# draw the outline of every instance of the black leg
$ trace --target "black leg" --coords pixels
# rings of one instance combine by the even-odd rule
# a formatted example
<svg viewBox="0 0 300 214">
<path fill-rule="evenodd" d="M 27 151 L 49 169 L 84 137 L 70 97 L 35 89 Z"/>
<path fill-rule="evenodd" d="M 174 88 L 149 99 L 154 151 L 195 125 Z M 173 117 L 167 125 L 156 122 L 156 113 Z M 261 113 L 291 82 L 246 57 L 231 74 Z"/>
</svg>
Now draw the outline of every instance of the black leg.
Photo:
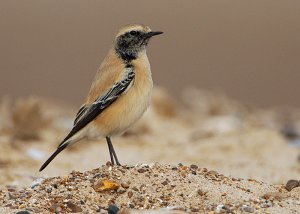
<svg viewBox="0 0 300 214">
<path fill-rule="evenodd" d="M 112 165 L 114 165 L 114 159 L 111 146 L 112 145 L 110 141 L 110 138 L 108 137 L 106 137 L 107 143 L 109 150 L 110 157 Z"/>
<path fill-rule="evenodd" d="M 110 155 L 113 156 L 114 159 L 117 165 L 121 165 L 118 159 L 112 143 L 109 137 L 106 137 L 107 142 L 110 149 Z M 112 164 L 114 164 L 113 161 Z M 112 157 L 111 158 L 112 160 Z"/>
</svg>

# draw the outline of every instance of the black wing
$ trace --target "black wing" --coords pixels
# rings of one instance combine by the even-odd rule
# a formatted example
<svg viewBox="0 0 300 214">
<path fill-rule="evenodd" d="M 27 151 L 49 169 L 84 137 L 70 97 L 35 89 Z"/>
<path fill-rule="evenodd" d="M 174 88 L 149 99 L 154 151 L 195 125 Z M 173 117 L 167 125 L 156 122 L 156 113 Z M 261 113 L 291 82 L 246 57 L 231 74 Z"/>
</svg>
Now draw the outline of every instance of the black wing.
<svg viewBox="0 0 300 214">
<path fill-rule="evenodd" d="M 87 110 L 87 106 L 86 105 L 82 105 L 79 110 L 74 121 L 73 125 L 74 127 L 77 122 L 85 112 Z"/>
<path fill-rule="evenodd" d="M 119 82 L 115 83 L 104 95 L 97 98 L 91 105 L 87 106 L 82 106 L 77 114 L 76 119 L 75 117 L 74 125 L 71 131 L 62 142 L 60 146 L 70 138 L 84 127 L 95 118 L 105 109 L 109 106 L 120 96 L 124 93 L 134 79 L 135 75 L 133 69 L 128 69 L 125 78 Z"/>
</svg>

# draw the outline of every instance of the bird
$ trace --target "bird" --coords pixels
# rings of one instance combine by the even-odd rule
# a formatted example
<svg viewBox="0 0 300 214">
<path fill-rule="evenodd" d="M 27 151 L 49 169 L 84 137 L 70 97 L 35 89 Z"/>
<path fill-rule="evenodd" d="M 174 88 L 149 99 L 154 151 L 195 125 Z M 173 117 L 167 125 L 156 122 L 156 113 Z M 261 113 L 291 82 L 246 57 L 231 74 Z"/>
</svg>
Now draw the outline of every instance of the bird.
<svg viewBox="0 0 300 214">
<path fill-rule="evenodd" d="M 84 103 L 80 108 L 75 118 L 72 129 L 69 133 L 61 142 L 54 153 L 49 157 L 39 170 L 40 171 L 44 170 L 55 157 L 66 148 L 71 145 L 86 138 L 105 138 L 107 142 L 110 158 L 112 165 L 121 165 L 117 156 L 111 140 L 112 137 L 123 133 L 139 119 L 150 105 L 153 83 L 149 60 L 146 53 L 146 49 L 150 39 L 154 36 L 164 33 L 160 31 L 152 31 L 149 26 L 138 24 L 124 26 L 119 30 L 114 39 L 111 47 L 96 73 L 87 97 Z"/>
</svg>

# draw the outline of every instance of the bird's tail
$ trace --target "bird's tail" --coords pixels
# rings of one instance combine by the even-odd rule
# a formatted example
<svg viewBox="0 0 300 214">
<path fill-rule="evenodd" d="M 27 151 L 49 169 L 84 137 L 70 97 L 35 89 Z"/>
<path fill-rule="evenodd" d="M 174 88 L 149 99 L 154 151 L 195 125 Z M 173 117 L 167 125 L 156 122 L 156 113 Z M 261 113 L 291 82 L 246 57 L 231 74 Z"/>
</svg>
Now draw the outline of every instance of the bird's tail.
<svg viewBox="0 0 300 214">
<path fill-rule="evenodd" d="M 57 149 L 48 159 L 41 167 L 39 170 L 40 172 L 45 168 L 46 168 L 49 163 L 63 150 L 70 144 L 68 143 L 64 143 L 60 145 Z"/>
<path fill-rule="evenodd" d="M 78 135 L 78 132 L 77 134 L 70 137 L 69 136 L 69 135 L 64 139 L 58 147 L 56 151 L 49 157 L 47 161 L 43 164 L 39 170 L 40 172 L 45 168 L 46 168 L 49 163 L 62 151 L 67 147 L 75 143 L 84 138 L 84 136 Z"/>
</svg>

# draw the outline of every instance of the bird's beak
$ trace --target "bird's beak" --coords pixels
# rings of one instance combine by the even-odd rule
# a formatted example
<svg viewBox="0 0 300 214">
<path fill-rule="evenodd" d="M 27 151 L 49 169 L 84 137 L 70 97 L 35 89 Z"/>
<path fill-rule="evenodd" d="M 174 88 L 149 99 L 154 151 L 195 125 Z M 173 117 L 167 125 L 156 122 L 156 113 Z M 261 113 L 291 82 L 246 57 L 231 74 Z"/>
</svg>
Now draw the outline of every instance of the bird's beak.
<svg viewBox="0 0 300 214">
<path fill-rule="evenodd" d="M 159 31 L 150 31 L 152 32 L 148 32 L 145 36 L 145 39 L 147 39 L 157 35 L 163 34 L 163 32 Z"/>
</svg>

